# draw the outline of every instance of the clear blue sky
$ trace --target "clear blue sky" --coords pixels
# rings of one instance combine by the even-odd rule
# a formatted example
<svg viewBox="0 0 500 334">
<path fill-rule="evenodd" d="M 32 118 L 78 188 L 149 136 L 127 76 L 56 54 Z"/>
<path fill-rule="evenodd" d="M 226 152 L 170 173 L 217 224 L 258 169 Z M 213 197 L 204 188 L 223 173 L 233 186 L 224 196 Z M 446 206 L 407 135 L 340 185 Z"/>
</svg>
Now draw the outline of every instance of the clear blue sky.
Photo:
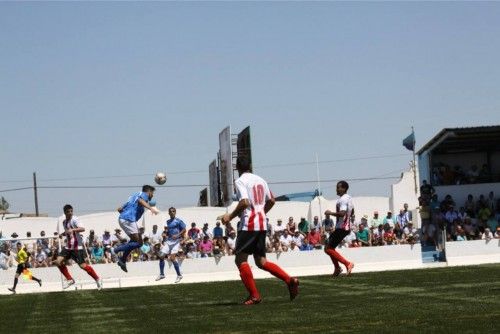
<svg viewBox="0 0 500 334">
<path fill-rule="evenodd" d="M 0 190 L 29 186 L 32 172 L 37 172 L 40 185 L 139 185 L 150 183 L 156 170 L 167 170 L 170 185 L 208 183 L 208 165 L 218 151 L 218 132 L 230 123 L 235 131 L 251 125 L 255 171 L 270 181 L 292 181 L 316 179 L 315 165 L 292 165 L 301 162 L 314 162 L 316 152 L 321 161 L 393 154 L 390 158 L 320 164 L 321 179 L 393 176 L 407 168 L 412 155 L 400 143 L 414 125 L 418 148 L 444 127 L 500 124 L 500 3 L 252 3 L 1 3 L 0 7 Z M 56 216 L 66 202 L 73 203 L 78 214 L 115 209 L 136 189 L 51 190 L 43 188 L 40 192 L 40 211 Z M 159 207 L 196 205 L 200 188 L 169 188 L 158 190 Z M 10 201 L 12 211 L 34 212 L 32 190 L 0 193 Z M 351 187 L 354 195 L 389 195 L 391 180 L 372 182 L 354 182 Z M 316 184 L 290 184 L 271 187 L 277 194 L 313 190 Z M 145 175 L 133 177 L 56 181 L 48 180 L 123 175 Z M 325 196 L 334 198 L 333 183 L 324 183 Z M 263 168 L 274 164 L 291 164 L 287 167 Z M 177 172 L 202 170 L 206 172 L 182 174 Z"/>
</svg>

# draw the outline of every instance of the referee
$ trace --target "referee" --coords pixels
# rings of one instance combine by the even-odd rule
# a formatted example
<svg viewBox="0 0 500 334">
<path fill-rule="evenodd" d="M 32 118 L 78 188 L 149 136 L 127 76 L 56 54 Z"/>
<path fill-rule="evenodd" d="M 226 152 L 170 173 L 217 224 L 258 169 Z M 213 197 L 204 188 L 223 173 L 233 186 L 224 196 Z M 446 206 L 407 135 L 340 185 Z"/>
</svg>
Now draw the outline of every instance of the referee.
<svg viewBox="0 0 500 334">
<path fill-rule="evenodd" d="M 20 242 L 18 242 L 16 246 L 17 246 L 17 253 L 16 260 L 18 264 L 15 276 L 13 288 L 8 288 L 8 290 L 15 294 L 19 276 L 21 275 L 24 270 L 28 268 L 27 263 L 28 260 L 31 255 L 31 254 L 27 252 Z M 40 286 L 41 288 L 43 282 L 39 279 L 31 275 L 30 279 L 36 281 Z"/>
</svg>

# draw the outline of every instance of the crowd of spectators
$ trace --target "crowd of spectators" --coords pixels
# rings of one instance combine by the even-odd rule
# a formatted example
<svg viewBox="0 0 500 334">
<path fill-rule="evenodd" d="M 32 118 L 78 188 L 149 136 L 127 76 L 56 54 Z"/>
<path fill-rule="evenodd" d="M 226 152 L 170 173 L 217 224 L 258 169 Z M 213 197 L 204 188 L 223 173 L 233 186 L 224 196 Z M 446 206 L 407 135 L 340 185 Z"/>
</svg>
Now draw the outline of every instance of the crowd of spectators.
<svg viewBox="0 0 500 334">
<path fill-rule="evenodd" d="M 481 194 L 475 197 L 473 194 L 468 194 L 467 198 L 464 203 L 456 203 L 455 199 L 450 195 L 446 195 L 443 199 L 439 198 L 433 187 L 424 180 L 421 187 L 420 208 L 420 213 L 422 221 L 422 232 L 424 243 L 431 245 L 437 245 L 440 241 L 441 235 L 440 231 L 445 231 L 446 241 L 455 241 L 474 240 L 500 238 L 500 198 L 496 198 L 494 192 L 490 191 L 487 196 Z"/>
<path fill-rule="evenodd" d="M 351 233 L 340 243 L 339 247 L 367 247 L 406 244 L 438 245 L 441 231 L 446 231 L 447 241 L 453 241 L 500 238 L 500 199 L 496 199 L 491 191 L 488 196 L 480 195 L 476 200 L 471 194 L 463 205 L 458 207 L 450 194 L 440 201 L 431 186 L 425 180 L 421 188 L 420 207 L 422 226 L 419 230 L 414 226 L 412 214 L 407 204 L 395 215 L 390 211 L 381 216 L 376 210 L 371 217 L 364 215 L 359 219 L 353 217 Z M 297 222 L 291 216 L 285 224 L 281 218 L 268 224 L 266 243 L 267 253 L 278 253 L 317 250 L 323 249 L 329 235 L 335 229 L 335 220 L 327 214 L 322 221 L 316 215 L 311 223 L 304 218 Z M 212 230 L 206 222 L 200 229 L 194 221 L 188 228 L 178 256 L 180 261 L 186 258 L 217 258 L 234 254 L 236 243 L 236 229 L 230 225 L 223 227 L 219 221 Z M 128 241 L 125 234 L 118 228 L 113 231 L 105 230 L 102 235 L 98 235 L 91 229 L 86 237 L 85 248 L 91 263 L 115 263 L 116 259 L 111 252 L 111 248 Z M 55 232 L 50 239 L 42 230 L 39 239 L 22 241 L 31 256 L 31 266 L 35 268 L 53 266 L 63 240 Z M 157 260 L 162 243 L 166 237 L 164 230 L 155 225 L 150 232 L 140 229 L 143 239 L 143 245 L 131 253 L 128 261 L 132 262 Z M 0 231 L 0 265 L 4 269 L 14 264 L 14 256 L 17 240 L 4 241 Z M 15 239 L 21 237 L 14 232 L 10 238 Z M 27 232 L 26 238 L 32 238 L 31 233 Z"/>
<path fill-rule="evenodd" d="M 456 185 L 471 184 L 495 182 L 499 181 L 500 175 L 493 173 L 487 164 L 483 164 L 480 169 L 477 164 L 471 165 L 469 169 L 465 170 L 462 166 L 457 165 L 453 167 L 443 163 L 440 163 L 432 168 L 432 175 L 431 184 L 436 186 L 443 185 Z"/>
</svg>

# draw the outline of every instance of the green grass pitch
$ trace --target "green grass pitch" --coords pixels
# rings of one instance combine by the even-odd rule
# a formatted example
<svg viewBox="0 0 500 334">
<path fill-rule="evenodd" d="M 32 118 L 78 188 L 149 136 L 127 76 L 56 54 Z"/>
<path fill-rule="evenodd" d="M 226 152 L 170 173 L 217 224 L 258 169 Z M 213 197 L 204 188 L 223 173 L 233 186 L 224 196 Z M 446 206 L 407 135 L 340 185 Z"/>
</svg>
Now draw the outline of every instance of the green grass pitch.
<svg viewBox="0 0 500 334">
<path fill-rule="evenodd" d="M 350 332 L 375 333 L 384 332 L 407 333 L 449 332 L 464 333 L 500 333 L 500 264 L 477 266 L 354 274 L 350 277 L 340 277 L 336 279 L 326 276 L 307 277 L 301 278 L 300 293 L 295 301 L 290 303 L 286 286 L 277 279 L 258 280 L 257 285 L 263 297 L 263 304 L 243 307 L 240 303 L 247 295 L 240 281 L 195 284 L 187 284 L 103 290 L 5 296 L 0 297 L 0 333 L 177 333 L 328 333 Z"/>
</svg>

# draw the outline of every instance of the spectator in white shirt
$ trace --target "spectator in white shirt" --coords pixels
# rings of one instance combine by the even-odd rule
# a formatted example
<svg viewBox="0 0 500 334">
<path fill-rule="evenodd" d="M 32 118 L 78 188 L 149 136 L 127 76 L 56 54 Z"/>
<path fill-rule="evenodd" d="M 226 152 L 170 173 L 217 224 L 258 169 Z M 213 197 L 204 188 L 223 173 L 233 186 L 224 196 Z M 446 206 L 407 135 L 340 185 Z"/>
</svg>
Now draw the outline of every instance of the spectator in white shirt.
<svg viewBox="0 0 500 334">
<path fill-rule="evenodd" d="M 283 252 L 287 252 L 290 247 L 292 242 L 292 236 L 287 232 L 289 231 L 285 230 L 283 235 L 280 238 L 281 248 Z"/>
<path fill-rule="evenodd" d="M 282 223 L 282 219 L 278 219 L 277 222 L 276 226 L 274 226 L 274 234 L 279 236 L 280 237 L 282 235 L 286 228 Z"/>
</svg>

